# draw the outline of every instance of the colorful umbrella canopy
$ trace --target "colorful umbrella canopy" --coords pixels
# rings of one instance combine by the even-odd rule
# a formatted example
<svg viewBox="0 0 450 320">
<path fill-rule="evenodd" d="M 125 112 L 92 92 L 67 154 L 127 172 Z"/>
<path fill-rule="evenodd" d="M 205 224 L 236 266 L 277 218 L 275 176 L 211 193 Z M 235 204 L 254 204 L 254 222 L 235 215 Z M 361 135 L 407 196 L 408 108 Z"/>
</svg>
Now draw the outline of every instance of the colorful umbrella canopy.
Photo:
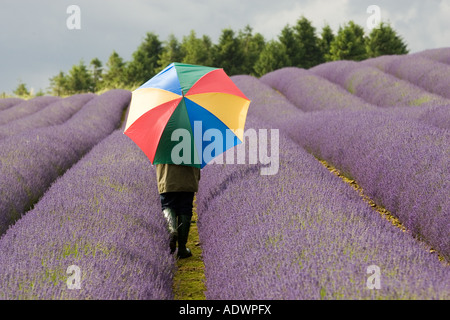
<svg viewBox="0 0 450 320">
<path fill-rule="evenodd" d="M 250 101 L 240 90 L 227 75 L 223 69 L 179 63 L 172 63 L 154 77 L 132 92 L 132 98 L 124 132 L 128 136 L 140 147 L 153 164 L 163 163 L 187 165 L 202 168 L 215 157 L 243 141 L 245 122 Z"/>
</svg>

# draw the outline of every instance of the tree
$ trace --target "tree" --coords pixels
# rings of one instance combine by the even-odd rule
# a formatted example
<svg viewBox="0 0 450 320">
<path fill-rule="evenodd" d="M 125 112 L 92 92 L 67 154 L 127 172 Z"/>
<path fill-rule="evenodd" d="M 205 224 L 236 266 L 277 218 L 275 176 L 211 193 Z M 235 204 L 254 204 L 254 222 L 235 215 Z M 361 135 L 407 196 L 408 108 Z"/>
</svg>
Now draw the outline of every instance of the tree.
<svg viewBox="0 0 450 320">
<path fill-rule="evenodd" d="M 112 89 L 119 88 L 125 85 L 126 81 L 125 74 L 125 63 L 116 51 L 113 51 L 108 60 L 106 64 L 107 69 L 103 76 L 103 87 L 105 88 Z"/>
<path fill-rule="evenodd" d="M 278 37 L 280 44 L 284 46 L 284 50 L 289 58 L 289 65 L 285 66 L 295 66 L 300 65 L 303 55 L 303 49 L 300 45 L 295 37 L 294 30 L 287 24 L 282 30 L 280 36 Z"/>
<path fill-rule="evenodd" d="M 262 76 L 267 73 L 287 66 L 291 65 L 289 57 L 287 54 L 285 45 L 275 40 L 270 40 L 266 45 L 260 55 L 254 67 L 255 72 L 257 76 Z"/>
<path fill-rule="evenodd" d="M 222 67 L 229 76 L 241 73 L 242 67 L 244 63 L 244 57 L 242 48 L 239 40 L 232 29 L 223 29 L 218 43 L 215 47 L 214 54 L 214 65 Z"/>
<path fill-rule="evenodd" d="M 153 33 L 148 32 L 143 42 L 139 46 L 136 51 L 132 55 L 132 59 L 129 63 L 126 69 L 127 79 L 127 83 L 130 85 L 139 85 L 145 82 L 155 75 L 160 66 L 158 63 L 159 57 L 162 52 L 162 44 L 159 40 L 157 35 Z"/>
<path fill-rule="evenodd" d="M 335 37 L 335 36 L 330 26 L 327 23 L 322 29 L 321 37 L 319 40 L 319 47 L 321 51 L 321 53 L 323 57 L 323 62 L 330 61 L 331 61 L 330 52 L 331 43 L 332 43 Z"/>
<path fill-rule="evenodd" d="M 67 80 L 66 75 L 61 70 L 57 75 L 49 79 L 50 81 L 50 88 L 49 93 L 53 95 L 60 96 L 61 96 L 67 93 Z"/>
<path fill-rule="evenodd" d="M 184 36 L 181 45 L 181 53 L 183 57 L 181 62 L 191 64 L 210 66 L 214 65 L 213 64 L 212 53 L 213 47 L 211 39 L 207 36 L 204 35 L 202 38 L 197 38 L 195 31 L 191 29 L 189 36 Z"/>
<path fill-rule="evenodd" d="M 66 81 L 66 85 L 67 93 L 72 94 L 76 94 L 91 91 L 92 87 L 92 78 L 83 60 L 81 60 L 79 64 L 73 66 L 69 73 Z"/>
<path fill-rule="evenodd" d="M 99 88 L 101 84 L 102 78 L 102 62 L 97 58 L 93 58 L 90 63 L 92 80 L 92 86 L 91 90 L 92 92 L 96 92 Z"/>
<path fill-rule="evenodd" d="M 21 97 L 26 97 L 30 95 L 30 93 L 26 87 L 26 86 L 23 82 L 19 82 L 18 86 L 17 87 L 13 92 L 16 96 Z"/>
<path fill-rule="evenodd" d="M 351 21 L 343 27 L 339 27 L 337 35 L 331 43 L 330 48 L 330 56 L 331 60 L 352 60 L 359 61 L 363 60 L 367 58 L 365 43 L 364 31 L 362 27 L 356 24 L 352 21 Z"/>
<path fill-rule="evenodd" d="M 392 27 L 388 24 L 381 22 L 379 26 L 373 29 L 369 35 L 366 41 L 366 49 L 368 57 L 375 57 L 383 55 L 396 55 L 407 54 L 409 51 L 407 47 L 402 38 L 398 35 Z"/>
<path fill-rule="evenodd" d="M 183 59 L 183 57 L 181 49 L 181 45 L 177 39 L 172 33 L 164 44 L 162 51 L 159 58 L 158 63 L 160 66 L 158 70 L 155 70 L 158 72 L 162 70 L 168 65 L 173 62 L 181 62 Z"/>
<path fill-rule="evenodd" d="M 316 34 L 316 29 L 309 20 L 302 16 L 297 22 L 297 24 L 293 27 L 294 33 L 294 38 L 300 48 L 299 60 L 294 63 L 294 67 L 295 66 L 301 67 L 307 69 L 317 65 L 323 62 L 323 58 L 322 53 L 319 46 L 319 40 Z"/>
<path fill-rule="evenodd" d="M 241 66 L 241 73 L 246 74 L 255 75 L 254 66 L 258 59 L 261 52 L 265 46 L 265 39 L 260 33 L 252 34 L 252 29 L 248 24 L 243 30 L 239 31 L 238 38 L 241 47 L 243 52 L 243 62 Z"/>
</svg>

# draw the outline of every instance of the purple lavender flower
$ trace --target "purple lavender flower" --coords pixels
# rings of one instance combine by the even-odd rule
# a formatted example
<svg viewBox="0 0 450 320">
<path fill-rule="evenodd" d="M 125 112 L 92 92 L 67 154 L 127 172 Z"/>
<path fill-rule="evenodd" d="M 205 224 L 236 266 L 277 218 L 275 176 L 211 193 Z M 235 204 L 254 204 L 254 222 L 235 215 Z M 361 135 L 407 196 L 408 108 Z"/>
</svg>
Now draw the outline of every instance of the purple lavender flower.
<svg viewBox="0 0 450 320">
<path fill-rule="evenodd" d="M 277 70 L 264 75 L 260 80 L 264 83 L 281 92 L 286 98 L 303 111 L 316 111 L 332 109 L 344 109 L 363 110 L 376 108 L 360 98 L 353 95 L 336 84 L 331 82 L 304 69 L 292 67 Z"/>
<path fill-rule="evenodd" d="M 23 99 L 19 98 L 4 98 L 0 99 L 0 111 L 7 109 L 15 105 L 24 101 Z"/>
<path fill-rule="evenodd" d="M 438 95 L 428 92 L 417 86 L 409 82 L 397 78 L 383 72 L 377 68 L 366 66 L 361 63 L 350 61 L 336 61 L 323 64 L 308 70 L 315 74 L 324 77 L 333 82 L 337 83 L 350 92 L 370 103 L 381 107 L 404 106 L 425 106 L 448 105 L 450 101 Z"/>
<path fill-rule="evenodd" d="M 411 56 L 419 56 L 423 57 L 439 62 L 450 64 L 450 47 L 446 47 L 442 48 L 430 49 L 411 54 Z"/>
<path fill-rule="evenodd" d="M 206 278 L 206 299 L 449 299 L 448 283 L 449 270 L 425 250 L 415 239 L 391 225 L 368 207 L 359 197 L 354 190 L 329 172 L 312 156 L 280 132 L 280 172 L 272 176 L 260 176 L 260 165 L 207 165 L 202 172 L 202 183 L 197 196 L 198 225 Z M 382 278 L 381 290 L 367 289 L 367 268 L 372 265 L 380 266 Z M 250 114 L 247 120 L 247 128 L 268 128 L 273 126 Z M 251 100 L 255 109 L 259 109 L 259 104 L 253 100 L 258 95 L 266 93 L 259 91 L 243 91 Z M 242 84 L 251 78 L 240 79 Z"/>
<path fill-rule="evenodd" d="M 78 112 L 63 124 L 31 130 L 0 140 L 0 175 L 1 179 L 0 190 L 1 197 L 0 208 L 0 234 L 4 233 L 7 227 L 13 223 L 39 199 L 54 180 L 61 175 L 93 147 L 112 132 L 119 126 L 123 110 L 127 107 L 131 98 L 131 92 L 123 90 L 111 90 L 91 100 Z"/>
<path fill-rule="evenodd" d="M 450 86 L 448 85 L 450 82 L 450 65 L 434 61 L 421 56 L 407 55 L 402 56 L 384 56 L 367 60 L 361 62 L 361 64 L 378 68 L 382 71 L 407 81 L 422 88 L 427 91 L 441 96 L 450 99 Z"/>
<path fill-rule="evenodd" d="M 26 100 L 0 112 L 0 125 L 2 125 L 28 115 L 32 114 L 41 110 L 47 106 L 51 103 L 56 101 L 60 99 L 59 97 L 49 96 L 42 96 L 34 98 Z"/>
<path fill-rule="evenodd" d="M 450 179 L 448 168 L 449 132 L 413 119 L 390 112 L 391 108 L 387 109 L 362 111 L 338 110 L 305 113 L 290 111 L 289 117 L 280 117 L 284 110 L 293 108 L 281 99 L 281 104 L 270 112 L 265 98 L 272 89 L 263 84 L 259 84 L 256 78 L 238 76 L 233 79 L 253 103 L 248 116 L 255 115 L 281 131 L 317 157 L 328 161 L 356 180 L 370 197 L 399 217 L 415 236 L 423 237 L 446 257 L 450 258 L 450 245 L 444 240 L 450 231 L 448 205 L 449 197 L 446 181 Z M 441 111 L 449 119 L 450 108 L 446 108 Z M 257 112 L 262 108 L 263 112 Z"/>
<path fill-rule="evenodd" d="M 0 299 L 173 299 L 172 282 L 175 262 L 168 248 L 169 236 L 160 206 L 154 169 L 146 157 L 134 143 L 119 129 L 93 149 L 53 184 L 36 206 L 7 231 L 0 240 Z M 69 275 L 66 269 L 72 265 L 78 266 L 81 272 L 80 289 L 71 289 L 68 285 Z"/>
<path fill-rule="evenodd" d="M 61 124 L 68 120 L 72 116 L 84 106 L 87 102 L 95 97 L 95 94 L 90 93 L 86 94 L 80 94 L 61 99 L 51 103 L 41 110 L 28 116 L 23 117 L 0 126 L 0 139 L 9 136 L 28 130 L 41 127 L 44 127 Z"/>
</svg>

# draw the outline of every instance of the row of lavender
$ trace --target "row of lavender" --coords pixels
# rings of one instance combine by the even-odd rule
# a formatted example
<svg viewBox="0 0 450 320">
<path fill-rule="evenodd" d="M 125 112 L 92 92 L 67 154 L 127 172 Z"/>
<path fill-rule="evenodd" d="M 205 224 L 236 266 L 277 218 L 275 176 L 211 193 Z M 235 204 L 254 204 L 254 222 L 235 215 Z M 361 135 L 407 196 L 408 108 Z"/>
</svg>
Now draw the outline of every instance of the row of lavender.
<svg viewBox="0 0 450 320">
<path fill-rule="evenodd" d="M 160 211 L 154 170 L 145 156 L 130 139 L 118 130 L 98 144 L 84 157 L 53 184 L 36 206 L 8 230 L 0 240 L 0 299 L 172 299 L 172 281 L 175 262 L 168 249 L 169 237 Z M 73 272 L 79 272 L 79 279 L 75 278 Z"/>
<path fill-rule="evenodd" d="M 450 107 L 450 94 L 449 79 L 450 66 L 445 63 L 444 55 L 449 55 L 450 50 L 444 48 L 440 50 L 430 50 L 436 54 L 432 55 L 425 51 L 413 55 L 393 56 L 385 56 L 367 60 L 358 63 L 350 61 L 340 61 L 323 64 L 309 70 L 313 74 L 323 77 L 339 85 L 358 97 L 379 107 L 385 108 L 388 113 L 392 115 L 422 120 L 426 123 L 446 129 L 450 129 L 450 115 L 448 111 Z"/>
<path fill-rule="evenodd" d="M 131 92 L 124 90 L 111 90 L 99 96 L 92 98 L 77 112 L 68 120 L 62 124 L 29 130 L 4 138 L 0 140 L 0 175 L 1 179 L 0 190 L 1 199 L 0 206 L 0 235 L 25 212 L 31 208 L 35 202 L 39 199 L 54 180 L 74 164 L 95 145 L 105 138 L 119 126 L 123 110 L 127 107 L 131 98 Z M 90 96 L 80 96 L 72 99 L 83 102 Z"/>
<path fill-rule="evenodd" d="M 448 284 L 450 271 L 408 234 L 397 229 L 362 202 L 354 190 L 329 172 L 311 155 L 285 135 L 285 131 L 281 129 L 279 145 L 279 171 L 276 175 L 260 176 L 261 165 L 207 165 L 202 172 L 202 184 L 197 196 L 198 225 L 205 271 L 207 299 L 448 299 L 450 295 Z M 266 129 L 279 126 L 259 120 L 256 110 L 265 110 L 265 98 L 259 99 L 255 96 L 268 96 L 269 90 L 253 83 L 259 81 L 250 77 L 234 79 L 253 101 L 247 120 L 247 128 Z M 368 281 L 372 268 L 379 268 L 381 279 L 379 290 L 372 290 Z M 259 89 L 251 92 L 245 84 L 251 84 Z"/>
<path fill-rule="evenodd" d="M 13 97 L 14 98 L 4 98 L 0 99 L 0 111 L 2 111 L 20 103 L 24 101 L 25 100 L 21 98 L 17 98 Z"/>
<path fill-rule="evenodd" d="M 319 158 L 326 160 L 357 181 L 368 196 L 398 217 L 415 236 L 423 237 L 446 258 L 450 260 L 450 245 L 447 240 L 450 230 L 448 184 L 450 177 L 448 166 L 450 135 L 448 130 L 425 125 L 417 121 L 394 116 L 381 110 L 356 111 L 352 110 L 335 110 L 305 113 L 300 111 L 279 94 L 257 79 L 245 76 L 240 76 L 233 79 L 254 102 L 251 112 L 284 132 L 301 146 Z M 286 117 L 277 115 L 286 113 Z"/>
<path fill-rule="evenodd" d="M 376 58 L 366 60 L 361 62 L 362 65 L 376 67 L 382 71 L 389 74 L 409 82 L 427 91 L 441 96 L 450 99 L 450 89 L 449 85 L 450 81 L 450 65 L 448 64 L 437 62 L 427 58 L 417 55 L 394 56 L 383 56 Z"/>
<path fill-rule="evenodd" d="M 62 124 L 69 119 L 84 106 L 87 102 L 95 97 L 94 93 L 74 95 L 66 98 L 46 97 L 38 97 L 20 103 L 0 112 L 0 123 L 4 123 L 0 127 L 0 139 L 33 129 L 43 127 Z"/>
<path fill-rule="evenodd" d="M 429 92 L 414 84 L 405 80 L 402 80 L 392 75 L 386 73 L 375 67 L 360 62 L 348 61 L 334 61 L 317 66 L 309 70 L 312 73 L 327 79 L 341 86 L 350 92 L 372 104 L 382 107 L 407 106 L 423 106 L 448 105 L 450 101 L 442 96 Z M 445 79 L 445 72 L 443 72 L 441 77 Z M 439 63 L 430 61 L 430 65 Z M 409 58 L 415 60 L 418 58 Z"/>
<path fill-rule="evenodd" d="M 445 95 L 445 89 L 449 86 L 441 85 L 441 89 L 435 89 L 445 96 L 432 95 L 423 88 L 419 88 L 408 82 L 386 74 L 378 69 L 368 67 L 362 62 L 358 63 L 349 61 L 338 61 L 308 70 L 297 68 L 283 68 L 265 75 L 260 80 L 277 90 L 296 106 L 305 112 L 328 110 L 382 110 L 388 114 L 409 119 L 415 119 L 430 125 L 442 128 L 450 128 L 450 116 L 448 112 L 450 101 Z M 426 61 L 427 70 L 410 71 L 408 80 L 413 81 L 414 76 L 418 79 L 431 78 L 438 83 L 449 83 L 448 74 L 438 66 L 442 64 L 426 59 L 416 57 L 415 60 Z M 355 75 L 364 78 L 367 83 L 357 87 L 365 90 L 354 91 L 354 95 L 345 89 L 348 81 L 342 79 L 350 78 Z M 393 57 L 386 56 L 363 62 L 380 65 L 382 62 L 399 60 L 411 63 L 409 56 L 401 57 Z M 353 79 L 353 84 L 358 83 Z M 450 95 L 450 91 L 446 94 Z M 413 105 L 409 105 L 413 101 Z"/>
<path fill-rule="evenodd" d="M 0 114 L 0 126 L 10 122 L 26 116 L 30 115 L 43 109 L 48 106 L 48 105 L 61 99 L 62 98 L 51 96 L 40 96 L 42 97 L 37 97 L 30 100 L 24 100 L 19 103 L 15 100 L 8 99 L 9 101 L 2 102 L 2 105 L 7 107 L 5 110 L 1 109 Z"/>
</svg>

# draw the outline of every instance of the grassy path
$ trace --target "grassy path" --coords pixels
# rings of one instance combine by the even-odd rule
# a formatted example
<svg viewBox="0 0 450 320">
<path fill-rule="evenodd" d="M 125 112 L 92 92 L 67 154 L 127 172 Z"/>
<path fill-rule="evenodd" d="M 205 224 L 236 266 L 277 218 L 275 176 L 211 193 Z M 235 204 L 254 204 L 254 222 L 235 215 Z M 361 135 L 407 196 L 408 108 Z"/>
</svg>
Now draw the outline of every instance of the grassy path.
<svg viewBox="0 0 450 320">
<path fill-rule="evenodd" d="M 173 291 L 175 300 L 205 300 L 205 293 L 206 289 L 205 284 L 204 265 L 202 259 L 201 243 L 200 242 L 196 223 L 198 218 L 196 211 L 195 199 L 194 202 L 194 209 L 191 227 L 187 246 L 191 249 L 193 256 L 186 259 L 178 259 L 177 264 L 177 270 L 174 277 Z M 408 231 L 398 218 L 397 218 L 385 208 L 377 205 L 374 201 L 364 194 L 363 190 L 354 180 L 347 177 L 336 168 L 324 160 L 318 159 L 318 161 L 332 173 L 339 177 L 345 182 L 354 188 L 359 194 L 364 202 L 365 202 L 375 211 L 390 222 L 394 226 L 401 229 L 404 233 Z M 435 250 L 422 241 L 429 252 L 436 255 L 440 261 L 445 263 L 445 259 Z"/>
<path fill-rule="evenodd" d="M 204 266 L 201 254 L 202 254 L 197 227 L 197 218 L 195 200 L 194 201 L 194 209 L 190 231 L 187 246 L 192 252 L 193 256 L 185 259 L 177 259 L 177 270 L 174 277 L 173 291 L 175 300 L 205 300 L 205 296 L 204 292 L 206 291 L 205 283 Z"/>
</svg>

